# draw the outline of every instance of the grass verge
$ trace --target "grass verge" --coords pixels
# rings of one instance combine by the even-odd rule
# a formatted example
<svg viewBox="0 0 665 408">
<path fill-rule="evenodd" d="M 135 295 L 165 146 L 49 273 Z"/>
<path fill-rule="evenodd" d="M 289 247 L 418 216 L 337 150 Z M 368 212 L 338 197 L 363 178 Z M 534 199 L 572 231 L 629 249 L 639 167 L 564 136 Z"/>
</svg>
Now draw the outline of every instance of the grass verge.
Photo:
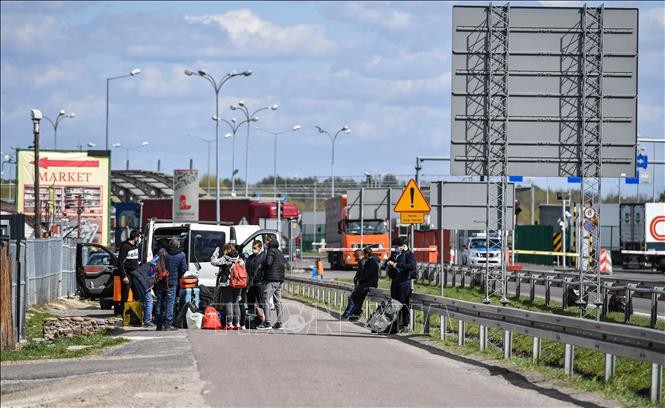
<svg viewBox="0 0 665 408">
<path fill-rule="evenodd" d="M 630 407 L 656 407 L 665 408 L 665 401 L 658 404 L 652 404 L 649 399 L 650 381 L 650 364 L 619 357 L 616 360 L 616 374 L 610 382 L 604 382 L 604 354 L 591 350 L 575 348 L 574 376 L 566 376 L 563 370 L 564 344 L 543 340 L 541 346 L 541 359 L 537 362 L 532 361 L 532 337 L 513 333 L 513 356 L 509 359 L 503 359 L 503 331 L 490 329 L 488 335 L 489 344 L 484 352 L 479 351 L 479 326 L 466 323 L 464 333 L 465 345 L 459 346 L 458 320 L 448 318 L 445 341 L 441 339 L 440 320 L 439 315 L 431 315 L 430 320 L 430 340 L 439 347 L 454 354 L 480 357 L 487 361 L 519 371 L 531 371 L 540 373 L 545 378 L 556 381 L 566 387 L 586 392 L 596 392 L 605 398 L 616 400 Z M 446 295 L 460 300 L 481 301 L 480 291 L 470 292 L 471 288 L 447 288 Z M 343 310 L 341 305 L 334 306 L 292 293 L 284 293 L 287 297 L 324 308 L 339 313 Z M 415 333 L 423 333 L 423 313 L 416 313 Z"/>
<path fill-rule="evenodd" d="M 104 348 L 124 343 L 127 339 L 110 337 L 108 332 L 100 332 L 85 336 L 81 335 L 70 338 L 59 338 L 53 341 L 41 341 L 35 340 L 42 337 L 43 324 L 45 319 L 51 317 L 55 317 L 55 315 L 45 311 L 37 309 L 32 309 L 28 311 L 26 318 L 26 327 L 27 343 L 23 345 L 15 350 L 3 350 L 0 354 L 0 361 L 11 361 L 45 359 L 74 358 L 82 357 L 96 352 Z M 71 346 L 87 346 L 77 350 L 67 350 Z"/>
</svg>

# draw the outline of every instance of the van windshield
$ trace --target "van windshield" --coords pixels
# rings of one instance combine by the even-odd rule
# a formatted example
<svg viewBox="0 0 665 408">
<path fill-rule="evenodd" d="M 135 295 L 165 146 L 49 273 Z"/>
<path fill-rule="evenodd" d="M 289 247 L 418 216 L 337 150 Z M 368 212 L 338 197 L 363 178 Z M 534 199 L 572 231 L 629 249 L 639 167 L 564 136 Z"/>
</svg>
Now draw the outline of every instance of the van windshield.
<svg viewBox="0 0 665 408">
<path fill-rule="evenodd" d="M 179 227 L 169 227 L 165 228 L 159 228 L 155 230 L 153 234 L 152 253 L 156 256 L 161 248 L 168 250 L 170 239 L 177 239 L 180 243 L 180 248 L 183 249 L 186 254 L 188 253 L 188 235 L 187 228 Z"/>
<path fill-rule="evenodd" d="M 226 241 L 224 232 L 220 231 L 195 231 L 191 231 L 192 243 L 192 249 L 194 257 L 191 258 L 191 262 L 197 261 L 200 262 L 210 262 L 211 256 L 217 246 L 220 248 L 220 252 Z"/>
</svg>

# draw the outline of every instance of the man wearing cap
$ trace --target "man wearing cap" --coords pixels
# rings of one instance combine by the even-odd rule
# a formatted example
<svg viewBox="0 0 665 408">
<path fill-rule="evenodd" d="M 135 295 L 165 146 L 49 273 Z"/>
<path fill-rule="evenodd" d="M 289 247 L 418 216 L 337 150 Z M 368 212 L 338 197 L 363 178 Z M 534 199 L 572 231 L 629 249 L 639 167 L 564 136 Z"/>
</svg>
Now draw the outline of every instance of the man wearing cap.
<svg viewBox="0 0 665 408">
<path fill-rule="evenodd" d="M 410 322 L 409 299 L 412 289 L 412 278 L 417 269 L 417 264 L 415 256 L 408 246 L 405 239 L 397 237 L 393 240 L 392 244 L 396 247 L 390 258 L 386 263 L 387 273 L 391 280 L 391 297 L 402 303 L 403 305 L 398 322 L 399 332 L 408 332 Z"/>
</svg>

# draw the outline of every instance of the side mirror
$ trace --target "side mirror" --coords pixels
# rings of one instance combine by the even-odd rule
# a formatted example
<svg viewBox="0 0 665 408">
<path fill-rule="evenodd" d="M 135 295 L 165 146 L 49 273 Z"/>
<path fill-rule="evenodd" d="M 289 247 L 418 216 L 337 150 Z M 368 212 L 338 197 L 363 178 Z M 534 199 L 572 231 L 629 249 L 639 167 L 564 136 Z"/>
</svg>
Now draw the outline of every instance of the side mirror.
<svg viewBox="0 0 665 408">
<path fill-rule="evenodd" d="M 194 263 L 197 270 L 198 271 L 200 271 L 202 268 L 199 262 L 197 261 Z"/>
</svg>

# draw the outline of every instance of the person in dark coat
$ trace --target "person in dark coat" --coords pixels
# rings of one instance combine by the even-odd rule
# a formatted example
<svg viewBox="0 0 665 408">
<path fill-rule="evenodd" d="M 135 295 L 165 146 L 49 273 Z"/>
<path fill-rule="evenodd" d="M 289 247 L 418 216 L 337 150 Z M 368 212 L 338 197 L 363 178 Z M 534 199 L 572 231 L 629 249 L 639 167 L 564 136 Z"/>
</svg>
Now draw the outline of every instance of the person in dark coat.
<svg viewBox="0 0 665 408">
<path fill-rule="evenodd" d="M 352 303 L 354 305 L 349 317 L 349 320 L 357 320 L 362 313 L 362 306 L 368 293 L 370 288 L 374 288 L 378 287 L 380 263 L 374 254 L 371 247 L 365 247 L 363 250 L 364 261 L 362 270 L 355 287 L 351 294 Z"/>
<path fill-rule="evenodd" d="M 263 243 L 259 239 L 252 242 L 252 253 L 247 259 L 246 266 L 248 277 L 248 284 L 247 288 L 243 289 L 241 293 L 241 306 L 254 312 L 258 312 L 257 314 L 261 323 L 265 320 L 261 303 L 261 292 L 259 287 L 263 280 L 263 276 L 261 266 L 265 258 L 266 253 L 263 249 Z M 241 325 L 245 324 L 246 315 L 241 307 Z"/>
<path fill-rule="evenodd" d="M 273 239 L 268 242 L 268 247 L 265 258 L 262 264 L 262 269 L 265 283 L 262 287 L 263 306 L 265 317 L 265 321 L 256 328 L 261 330 L 272 329 L 282 329 L 282 314 L 281 287 L 284 280 L 286 262 L 283 254 L 279 248 L 279 240 Z M 271 325 L 271 318 L 270 299 L 274 299 L 274 303 L 277 316 L 276 324 Z"/>
<path fill-rule="evenodd" d="M 354 289 L 358 285 L 358 281 L 362 273 L 363 267 L 365 260 L 363 256 L 363 249 L 355 249 L 354 252 L 354 257 L 357 263 L 356 272 L 353 279 Z M 341 316 L 344 319 L 348 318 L 351 316 L 354 309 L 354 303 L 352 297 L 353 290 L 352 292 L 348 297 L 348 302 L 347 306 L 345 310 Z"/>
<path fill-rule="evenodd" d="M 169 274 L 167 279 L 158 282 L 154 285 L 157 301 L 155 315 L 155 322 L 158 330 L 170 331 L 178 329 L 173 325 L 174 319 L 174 309 L 176 293 L 180 277 L 185 274 L 188 268 L 186 256 L 180 248 L 180 242 L 176 239 L 171 239 L 166 253 L 167 267 Z"/>
<path fill-rule="evenodd" d="M 415 256 L 408 246 L 404 238 L 396 238 L 392 243 L 397 247 L 391 255 L 391 257 L 386 263 L 387 273 L 391 280 L 391 297 L 402 303 L 403 305 L 398 322 L 399 329 L 403 332 L 408 330 L 410 323 L 409 298 L 412 291 L 412 278 L 417 269 L 417 264 Z"/>
<path fill-rule="evenodd" d="M 120 246 L 117 263 L 117 267 L 115 271 L 115 275 L 120 277 L 121 291 L 121 296 L 120 300 L 115 302 L 114 311 L 115 315 L 122 315 L 124 311 L 124 304 L 128 299 L 129 291 L 132 286 L 131 275 L 129 272 L 138 269 L 140 263 L 138 246 L 140 242 L 141 233 L 137 230 L 132 230 L 128 239 L 123 242 Z"/>
</svg>

